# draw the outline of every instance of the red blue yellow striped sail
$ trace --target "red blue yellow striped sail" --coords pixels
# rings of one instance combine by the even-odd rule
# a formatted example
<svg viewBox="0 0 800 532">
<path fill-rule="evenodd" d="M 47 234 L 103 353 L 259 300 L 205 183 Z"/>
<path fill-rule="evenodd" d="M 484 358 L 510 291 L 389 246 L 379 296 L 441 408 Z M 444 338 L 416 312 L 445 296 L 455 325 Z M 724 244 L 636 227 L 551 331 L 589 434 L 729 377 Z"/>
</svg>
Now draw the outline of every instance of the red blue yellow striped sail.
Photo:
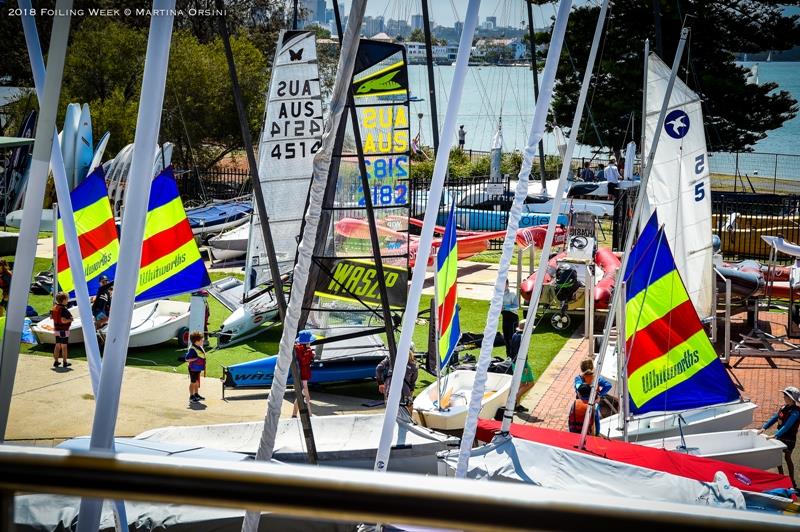
<svg viewBox="0 0 800 532">
<path fill-rule="evenodd" d="M 654 411 L 677 411 L 734 401 L 739 398 L 739 393 L 724 368 L 706 334 L 678 271 L 663 229 L 656 229 L 658 224 L 654 214 L 632 250 L 626 274 L 626 346 L 628 357 L 627 371 L 631 413 L 638 414 Z"/>
<path fill-rule="evenodd" d="M 102 274 L 113 279 L 119 255 L 119 244 L 117 230 L 109 199 L 102 168 L 98 167 L 70 193 L 83 264 L 84 272 L 90 294 L 95 294 L 99 286 L 99 279 Z M 74 284 L 64 242 L 63 225 L 59 214 L 57 225 L 57 250 L 58 282 L 59 288 L 74 297 Z"/>
<path fill-rule="evenodd" d="M 172 167 L 168 167 L 153 180 L 149 202 L 136 296 L 137 301 L 153 300 L 198 290 L 209 285 L 210 280 L 191 230 L 173 175 Z"/>
<path fill-rule="evenodd" d="M 449 361 L 459 341 L 461 334 L 457 300 L 457 263 L 458 257 L 456 228 L 454 214 L 454 203 L 449 214 L 442 241 L 437 254 L 437 324 L 439 336 L 439 351 L 440 367 L 445 367 Z"/>
</svg>

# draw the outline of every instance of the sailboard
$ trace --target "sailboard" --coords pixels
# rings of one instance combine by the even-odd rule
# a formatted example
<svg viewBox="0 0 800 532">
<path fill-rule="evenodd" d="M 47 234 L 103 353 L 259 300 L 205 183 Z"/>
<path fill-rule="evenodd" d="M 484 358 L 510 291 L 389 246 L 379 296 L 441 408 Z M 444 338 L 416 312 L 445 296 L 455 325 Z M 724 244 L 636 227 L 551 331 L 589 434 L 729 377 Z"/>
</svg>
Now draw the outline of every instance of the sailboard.
<svg viewBox="0 0 800 532">
<path fill-rule="evenodd" d="M 711 317 L 713 310 L 713 264 L 711 194 L 708 156 L 706 146 L 700 97 L 676 77 L 658 147 L 654 157 L 642 215 L 645 220 L 658 210 L 659 219 L 664 225 L 664 233 L 670 248 L 674 253 L 675 262 L 697 313 L 702 320 Z M 646 131 L 644 153 L 650 152 L 661 107 L 672 70 L 654 53 L 648 59 Z"/>
<path fill-rule="evenodd" d="M 362 153 L 367 173 L 368 190 L 364 190 L 359 164 L 359 151 L 352 122 L 348 120 L 333 156 L 331 171 L 336 176 L 335 187 L 330 187 L 323 200 L 322 219 L 330 221 L 321 230 L 313 259 L 316 278 L 312 293 L 307 292 L 304 307 L 308 317 L 307 325 L 325 335 L 325 330 L 359 329 L 365 333 L 385 326 L 382 316 L 383 304 L 397 311 L 405 307 L 408 277 L 408 184 L 410 149 L 408 72 L 404 46 L 362 39 L 357 53 L 352 83 L 352 104 L 355 108 Z M 367 194 L 371 201 L 375 225 L 392 229 L 391 233 L 377 232 L 379 250 L 374 250 L 370 239 L 350 238 L 333 229 L 344 219 L 368 223 Z M 382 264 L 388 301 L 381 302 L 376 255 Z"/>
<path fill-rule="evenodd" d="M 273 66 L 272 77 L 266 103 L 265 117 L 259 142 L 259 159 L 258 166 L 259 184 L 263 192 L 278 263 L 278 269 L 283 275 L 293 268 L 313 166 L 313 156 L 320 149 L 323 129 L 323 116 L 315 33 L 305 31 L 285 31 L 281 35 Z M 269 263 L 265 247 L 259 214 L 255 212 L 251 219 L 245 271 L 245 296 L 249 295 L 271 280 Z"/>
</svg>

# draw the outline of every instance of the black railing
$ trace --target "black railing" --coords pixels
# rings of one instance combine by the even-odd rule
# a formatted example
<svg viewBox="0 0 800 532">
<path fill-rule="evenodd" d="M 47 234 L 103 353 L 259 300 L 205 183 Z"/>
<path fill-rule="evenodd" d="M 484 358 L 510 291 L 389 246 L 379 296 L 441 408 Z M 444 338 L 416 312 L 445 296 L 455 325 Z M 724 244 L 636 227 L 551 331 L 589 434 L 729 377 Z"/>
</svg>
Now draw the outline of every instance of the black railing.
<svg viewBox="0 0 800 532">
<path fill-rule="evenodd" d="M 175 174 L 181 196 L 187 204 L 198 204 L 213 200 L 227 200 L 249 194 L 252 190 L 248 169 L 216 169 L 210 170 L 188 169 L 176 169 Z"/>
<path fill-rule="evenodd" d="M 769 257 L 770 248 L 760 236 L 782 236 L 787 240 L 800 243 L 800 195 L 790 195 L 714 192 L 712 196 L 713 232 L 720 238 L 723 256 L 728 260 L 765 259 Z M 778 257 L 779 261 L 788 257 Z"/>
<path fill-rule="evenodd" d="M 509 211 L 513 198 L 513 191 L 510 186 L 510 176 L 503 176 L 500 180 L 492 181 L 486 176 L 480 177 L 451 177 L 446 180 L 441 204 L 438 209 L 437 224 L 445 225 L 452 200 L 456 202 L 456 223 L 459 229 L 478 231 L 503 231 L 507 227 Z M 410 216 L 422 220 L 428 207 L 428 191 L 432 180 L 428 178 L 415 178 L 409 181 L 411 204 Z M 489 249 L 502 249 L 502 239 L 491 240 Z"/>
</svg>

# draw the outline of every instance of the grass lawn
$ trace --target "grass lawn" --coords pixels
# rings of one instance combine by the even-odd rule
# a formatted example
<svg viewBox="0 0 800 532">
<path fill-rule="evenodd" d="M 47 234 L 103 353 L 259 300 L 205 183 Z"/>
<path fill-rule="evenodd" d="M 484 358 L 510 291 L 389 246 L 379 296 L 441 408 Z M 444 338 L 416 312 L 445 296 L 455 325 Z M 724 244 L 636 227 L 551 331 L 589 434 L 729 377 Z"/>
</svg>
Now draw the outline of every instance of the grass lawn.
<svg viewBox="0 0 800 532">
<path fill-rule="evenodd" d="M 258 337 L 222 350 L 209 350 L 208 378 L 218 378 L 222 376 L 222 367 L 271 355 L 276 354 L 282 328 L 275 326 L 267 330 Z M 177 339 L 165 344 L 147 348 L 129 349 L 127 365 L 156 370 L 187 374 L 187 365 L 177 359 L 186 351 L 178 346 Z M 560 332 L 554 330 L 545 322 L 533 336 L 529 359 L 536 376 L 541 374 L 572 333 L 572 329 Z M 484 328 L 488 302 L 461 298 L 461 331 L 482 332 Z M 330 392 L 363 397 L 378 397 L 376 385 L 372 382 L 354 384 L 330 385 L 326 387 Z M 218 330 L 224 319 L 230 314 L 215 298 L 208 298 L 211 314 L 209 327 L 211 331 Z M 417 352 L 427 349 L 428 319 L 418 319 L 413 338 Z M 47 313 L 52 305 L 52 297 L 31 295 L 28 302 L 41 314 Z M 31 346 L 23 343 L 22 352 L 44 356 L 51 356 L 52 346 L 45 345 Z M 435 377 L 422 370 L 416 386 L 418 391 L 433 382 Z M 85 352 L 82 344 L 70 345 L 70 358 L 85 359 Z M 34 273 L 49 269 L 51 260 L 36 258 Z M 231 275 L 227 273 L 210 272 L 211 279 L 215 280 Z M 429 308 L 430 296 L 422 296 L 421 308 Z M 505 357 L 505 350 L 501 347 L 493 349 L 493 355 Z M 477 357 L 479 350 L 461 352 Z M 174 297 L 174 299 L 188 301 L 189 295 Z"/>
</svg>

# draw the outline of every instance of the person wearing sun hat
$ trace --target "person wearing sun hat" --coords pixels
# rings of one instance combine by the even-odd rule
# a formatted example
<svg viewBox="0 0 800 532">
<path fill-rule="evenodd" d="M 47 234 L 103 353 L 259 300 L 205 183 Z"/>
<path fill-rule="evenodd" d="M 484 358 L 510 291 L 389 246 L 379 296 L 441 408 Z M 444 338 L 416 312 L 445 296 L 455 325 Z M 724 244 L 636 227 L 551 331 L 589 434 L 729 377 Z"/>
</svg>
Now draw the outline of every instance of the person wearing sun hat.
<svg viewBox="0 0 800 532">
<path fill-rule="evenodd" d="M 301 393 L 304 395 L 309 412 L 311 414 L 311 402 L 308 384 L 312 374 L 311 367 L 315 354 L 313 349 L 310 344 L 316 339 L 312 332 L 308 330 L 304 330 L 299 333 L 295 343 L 294 349 L 300 370 L 301 384 Z M 296 418 L 299 411 L 299 404 L 298 399 L 295 399 L 292 416 Z M 297 385 L 295 385 L 295 393 L 298 393 Z"/>
<path fill-rule="evenodd" d="M 792 459 L 792 452 L 796 443 L 798 431 L 800 427 L 800 403 L 800 390 L 796 387 L 790 386 L 783 389 L 782 394 L 784 403 L 778 410 L 763 426 L 759 433 L 763 433 L 767 429 L 777 422 L 777 430 L 774 435 L 769 436 L 769 438 L 774 438 L 783 443 L 786 447 L 784 450 L 784 456 L 788 469 L 788 475 L 792 481 L 793 487 L 797 488 L 794 476 L 794 467 Z M 778 466 L 779 473 L 784 474 L 782 466 Z"/>
</svg>

